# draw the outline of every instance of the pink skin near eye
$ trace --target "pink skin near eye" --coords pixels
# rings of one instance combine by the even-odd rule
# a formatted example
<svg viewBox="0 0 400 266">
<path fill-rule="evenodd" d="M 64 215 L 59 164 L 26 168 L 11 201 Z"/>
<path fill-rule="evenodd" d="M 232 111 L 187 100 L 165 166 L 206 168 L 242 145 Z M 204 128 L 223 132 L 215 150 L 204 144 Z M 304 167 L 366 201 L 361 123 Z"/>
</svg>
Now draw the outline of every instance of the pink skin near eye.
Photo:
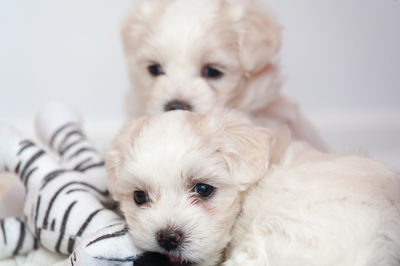
<svg viewBox="0 0 400 266">
<path fill-rule="evenodd" d="M 215 208 L 213 208 L 210 206 L 206 204 L 202 204 L 201 207 L 205 210 L 209 212 L 210 212 Z"/>
<path fill-rule="evenodd" d="M 214 208 L 207 204 L 206 203 L 201 197 L 193 196 L 192 203 L 194 205 L 200 204 L 201 207 L 208 212 L 212 211 Z"/>
</svg>

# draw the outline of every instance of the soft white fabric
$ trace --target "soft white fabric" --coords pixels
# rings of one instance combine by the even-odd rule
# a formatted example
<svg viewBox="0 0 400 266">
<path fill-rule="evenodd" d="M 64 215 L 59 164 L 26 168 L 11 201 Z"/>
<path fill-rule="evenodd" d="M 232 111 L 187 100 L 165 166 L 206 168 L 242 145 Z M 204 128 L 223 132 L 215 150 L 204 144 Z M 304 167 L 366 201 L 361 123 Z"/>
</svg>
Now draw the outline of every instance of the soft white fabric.
<svg viewBox="0 0 400 266">
<path fill-rule="evenodd" d="M 39 137 L 50 151 L 54 152 L 53 156 L 31 141 L 27 139 L 16 129 L 7 125 L 0 125 L 0 170 L 16 173 L 25 187 L 26 195 L 24 206 L 24 220 L 10 217 L 1 220 L 0 235 L 0 258 L 9 258 L 16 254 L 25 254 L 38 246 L 42 246 L 46 248 L 30 252 L 27 257 L 16 257 L 3 262 L 20 265 L 26 259 L 27 265 L 50 265 L 66 257 L 57 254 L 71 255 L 69 259 L 59 263 L 63 265 L 85 266 L 107 264 L 117 261 L 119 265 L 131 265 L 140 253 L 135 247 L 126 225 L 122 218 L 107 207 L 112 205 L 107 189 L 106 176 L 103 158 L 90 143 L 86 138 L 81 127 L 79 115 L 69 107 L 60 103 L 52 103 L 43 108 L 39 114 L 36 123 Z"/>
<path fill-rule="evenodd" d="M 0 266 L 49 266 L 61 261 L 65 260 L 66 257 L 61 255 L 56 254 L 47 250 L 43 248 L 38 248 L 40 249 L 29 252 L 29 254 L 25 255 L 18 255 L 10 259 L 7 259 L 0 261 Z"/>
</svg>

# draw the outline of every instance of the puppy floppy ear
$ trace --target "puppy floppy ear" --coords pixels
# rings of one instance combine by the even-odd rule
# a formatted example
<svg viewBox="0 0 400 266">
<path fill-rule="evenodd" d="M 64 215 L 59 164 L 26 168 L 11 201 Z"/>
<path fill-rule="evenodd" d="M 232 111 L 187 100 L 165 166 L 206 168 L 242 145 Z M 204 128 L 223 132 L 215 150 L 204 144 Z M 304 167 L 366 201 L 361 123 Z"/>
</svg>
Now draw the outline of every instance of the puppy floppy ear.
<svg viewBox="0 0 400 266">
<path fill-rule="evenodd" d="M 133 142 L 134 138 L 138 135 L 142 127 L 147 120 L 147 117 L 142 117 L 138 119 L 130 121 L 125 125 L 117 136 L 113 141 L 110 146 L 106 155 L 106 161 L 107 179 L 108 187 L 112 196 L 114 200 L 119 201 L 122 195 L 119 188 L 119 182 L 121 176 L 120 172 L 123 166 L 124 162 L 124 158 L 130 158 L 129 154 L 134 144 Z"/>
<path fill-rule="evenodd" d="M 141 40 L 143 35 L 147 33 L 151 30 L 147 21 L 151 18 L 152 14 L 156 12 L 157 6 L 160 6 L 161 1 L 157 0 L 136 0 L 132 6 L 128 11 L 122 23 L 121 32 L 122 41 L 125 53 L 128 56 L 135 52 L 141 44 Z"/>
<path fill-rule="evenodd" d="M 249 75 L 256 74 L 268 66 L 272 58 L 279 50 L 281 38 L 281 28 L 272 13 L 255 0 L 237 0 L 233 5 L 233 10 L 231 13 L 234 18 L 234 26 L 238 36 L 239 57 L 246 74 Z"/>
<path fill-rule="evenodd" d="M 240 191 L 245 191 L 252 185 L 262 178 L 269 165 L 271 138 L 269 133 L 266 129 L 254 126 L 248 118 L 238 112 L 232 111 L 214 111 L 205 117 L 206 125 L 202 128 L 207 128 L 212 131 L 211 133 L 213 137 L 214 144 L 217 148 L 217 153 L 223 156 L 234 184 L 237 185 Z"/>
</svg>

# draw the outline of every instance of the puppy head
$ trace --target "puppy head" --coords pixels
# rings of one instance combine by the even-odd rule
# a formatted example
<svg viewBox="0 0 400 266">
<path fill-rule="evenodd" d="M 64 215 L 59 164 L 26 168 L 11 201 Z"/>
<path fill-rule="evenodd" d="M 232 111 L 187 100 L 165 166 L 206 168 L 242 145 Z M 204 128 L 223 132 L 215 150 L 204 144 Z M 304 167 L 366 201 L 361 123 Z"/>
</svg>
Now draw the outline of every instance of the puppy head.
<svg viewBox="0 0 400 266">
<path fill-rule="evenodd" d="M 234 112 L 219 111 L 208 115 L 203 115 L 180 111 L 162 113 L 152 118 L 142 118 L 129 124 L 115 140 L 108 154 L 107 165 L 110 191 L 115 199 L 121 203 L 121 208 L 125 216 L 136 245 L 144 251 L 156 252 L 167 254 L 173 263 L 185 263 L 193 265 L 214 265 L 220 260 L 222 251 L 230 240 L 230 231 L 240 208 L 241 194 L 262 177 L 268 164 L 269 156 L 269 135 L 264 130 L 254 127 L 242 116 Z"/>
<path fill-rule="evenodd" d="M 230 106 L 248 111 L 257 109 L 273 98 L 279 85 L 277 70 L 272 60 L 279 47 L 280 39 L 280 28 L 276 23 L 272 15 L 255 1 L 199 0 L 137 0 L 132 10 L 124 23 L 122 34 L 124 46 L 130 69 L 130 74 L 134 89 L 131 96 L 143 100 L 134 105 L 137 110 L 144 110 L 147 115 L 177 109 L 189 110 L 200 113 L 206 113 L 216 106 Z M 132 109 L 134 100 L 128 98 L 129 105 Z"/>
</svg>

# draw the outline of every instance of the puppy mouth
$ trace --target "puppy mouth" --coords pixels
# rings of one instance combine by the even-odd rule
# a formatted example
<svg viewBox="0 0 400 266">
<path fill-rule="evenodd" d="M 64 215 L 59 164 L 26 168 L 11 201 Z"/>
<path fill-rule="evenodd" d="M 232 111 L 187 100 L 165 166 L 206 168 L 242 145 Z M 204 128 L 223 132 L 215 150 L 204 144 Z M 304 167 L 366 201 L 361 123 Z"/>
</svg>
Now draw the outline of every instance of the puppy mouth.
<svg viewBox="0 0 400 266">
<path fill-rule="evenodd" d="M 164 105 L 164 110 L 165 112 L 178 110 L 193 111 L 193 106 L 188 102 L 181 100 L 174 100 L 170 101 Z"/>
<path fill-rule="evenodd" d="M 170 254 L 168 254 L 168 258 L 170 261 L 172 265 L 181 266 L 188 266 L 192 265 L 192 263 L 187 261 L 181 257 Z"/>
</svg>

